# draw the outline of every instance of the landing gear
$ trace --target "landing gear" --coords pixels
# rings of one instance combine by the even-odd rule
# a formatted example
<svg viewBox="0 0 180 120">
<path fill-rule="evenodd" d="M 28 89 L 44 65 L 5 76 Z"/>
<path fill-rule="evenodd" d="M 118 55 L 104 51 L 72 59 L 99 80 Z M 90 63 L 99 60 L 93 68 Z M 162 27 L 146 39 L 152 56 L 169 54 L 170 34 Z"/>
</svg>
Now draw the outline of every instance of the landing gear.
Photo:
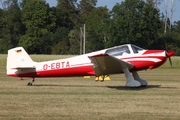
<svg viewBox="0 0 180 120">
<path fill-rule="evenodd" d="M 95 79 L 96 82 L 101 81 L 99 82 L 104 82 L 104 77 L 105 79 L 104 74 L 102 78 L 101 76 L 96 77 L 96 81 Z"/>
<path fill-rule="evenodd" d="M 125 86 L 130 87 L 138 87 L 143 86 L 143 87 L 147 86 L 148 83 L 146 83 L 148 82 L 140 78 L 137 72 L 137 71 L 132 72 L 132 76 L 130 73 L 130 72 L 128 68 L 124 68 L 123 71 L 125 75 L 127 81 Z"/>
<path fill-rule="evenodd" d="M 130 73 L 129 69 L 128 68 L 124 68 L 123 71 L 125 75 L 126 79 L 126 85 L 124 86 L 131 87 L 140 87 L 141 85 L 142 84 L 138 81 L 134 80 L 131 74 Z"/>
<path fill-rule="evenodd" d="M 100 82 L 104 82 L 105 76 L 107 75 L 102 75 L 102 80 L 100 80 Z"/>
<path fill-rule="evenodd" d="M 26 85 L 28 86 L 32 86 L 32 83 L 30 82 Z"/>
<path fill-rule="evenodd" d="M 32 82 L 30 82 L 26 85 L 28 86 L 32 86 L 32 83 L 36 80 L 33 78 Z"/>
<path fill-rule="evenodd" d="M 135 80 L 139 81 L 140 82 L 142 87 L 146 87 L 148 85 L 147 81 L 140 78 L 137 72 L 138 71 L 134 71 L 133 73 L 132 71 L 132 74 Z"/>
<path fill-rule="evenodd" d="M 101 81 L 99 82 L 104 82 L 105 78 L 109 76 L 107 75 L 104 75 L 96 77 L 96 81 L 95 79 L 96 82 Z"/>
</svg>

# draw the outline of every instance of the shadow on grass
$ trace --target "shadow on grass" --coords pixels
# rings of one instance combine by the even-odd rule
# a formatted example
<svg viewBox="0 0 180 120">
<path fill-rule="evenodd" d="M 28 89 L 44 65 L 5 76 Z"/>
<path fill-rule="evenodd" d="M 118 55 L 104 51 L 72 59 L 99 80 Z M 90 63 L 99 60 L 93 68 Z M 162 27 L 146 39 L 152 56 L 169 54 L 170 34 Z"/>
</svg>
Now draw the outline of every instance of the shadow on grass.
<svg viewBox="0 0 180 120">
<path fill-rule="evenodd" d="M 61 86 L 63 85 L 53 84 L 34 84 L 31 86 L 29 87 L 37 86 L 41 87 L 46 86 Z"/>
<path fill-rule="evenodd" d="M 145 87 L 134 87 L 130 88 L 132 87 L 120 86 L 105 86 L 101 85 L 103 86 L 99 85 L 83 85 L 85 84 L 81 85 L 69 85 L 65 84 L 67 85 L 55 84 L 34 84 L 31 86 L 37 86 L 41 87 L 48 86 L 52 86 L 67 87 L 106 87 L 111 89 L 122 90 L 142 90 L 155 88 L 164 89 L 168 89 L 166 88 L 172 89 L 176 89 L 176 87 L 163 87 L 160 85 L 149 85 Z"/>
<path fill-rule="evenodd" d="M 63 86 L 62 84 L 33 84 L 32 86 L 39 86 L 40 87 L 42 86 L 43 87 L 43 86 L 59 86 L 59 87 L 106 87 L 106 86 L 101 86 L 100 85 L 98 86 L 98 85 L 85 85 L 83 84 L 83 85 L 76 85 L 74 84 L 74 85 L 72 84 L 71 85 L 65 84 Z M 30 87 L 31 87 L 31 86 Z"/>
<path fill-rule="evenodd" d="M 119 86 L 107 86 L 108 88 L 120 90 L 140 90 L 149 89 L 156 88 L 165 89 L 169 88 L 172 89 L 176 89 L 176 87 L 163 87 L 160 85 L 149 85 L 145 87 L 144 86 L 140 87 L 133 87 Z"/>
<path fill-rule="evenodd" d="M 119 86 L 107 86 L 108 88 L 120 90 L 141 90 L 153 88 L 160 88 L 161 85 L 149 85 L 145 87 L 144 86 L 138 87 L 133 87 Z"/>
</svg>

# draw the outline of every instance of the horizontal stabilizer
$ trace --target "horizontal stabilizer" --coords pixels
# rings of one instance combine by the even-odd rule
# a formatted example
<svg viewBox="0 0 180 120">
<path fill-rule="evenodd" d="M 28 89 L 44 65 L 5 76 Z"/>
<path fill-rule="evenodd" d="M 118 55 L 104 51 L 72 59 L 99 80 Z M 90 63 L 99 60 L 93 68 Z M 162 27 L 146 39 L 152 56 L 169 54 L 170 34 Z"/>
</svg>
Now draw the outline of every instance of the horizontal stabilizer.
<svg viewBox="0 0 180 120">
<path fill-rule="evenodd" d="M 13 69 L 35 69 L 35 67 L 16 67 L 14 68 L 10 68 Z"/>
</svg>

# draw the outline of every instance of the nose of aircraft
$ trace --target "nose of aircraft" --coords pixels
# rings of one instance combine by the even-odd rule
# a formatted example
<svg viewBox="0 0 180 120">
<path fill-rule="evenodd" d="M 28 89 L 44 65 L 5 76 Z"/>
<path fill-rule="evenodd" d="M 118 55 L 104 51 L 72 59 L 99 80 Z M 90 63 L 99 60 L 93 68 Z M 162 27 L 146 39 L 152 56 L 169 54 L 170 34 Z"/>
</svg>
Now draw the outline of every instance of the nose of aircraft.
<svg viewBox="0 0 180 120">
<path fill-rule="evenodd" d="M 169 59 L 170 64 L 172 67 L 172 62 L 170 57 L 174 55 L 176 53 L 174 51 L 168 50 L 166 51 L 166 55 Z"/>
<path fill-rule="evenodd" d="M 169 57 L 173 56 L 175 53 L 174 51 L 169 50 L 166 52 L 166 56 Z"/>
</svg>

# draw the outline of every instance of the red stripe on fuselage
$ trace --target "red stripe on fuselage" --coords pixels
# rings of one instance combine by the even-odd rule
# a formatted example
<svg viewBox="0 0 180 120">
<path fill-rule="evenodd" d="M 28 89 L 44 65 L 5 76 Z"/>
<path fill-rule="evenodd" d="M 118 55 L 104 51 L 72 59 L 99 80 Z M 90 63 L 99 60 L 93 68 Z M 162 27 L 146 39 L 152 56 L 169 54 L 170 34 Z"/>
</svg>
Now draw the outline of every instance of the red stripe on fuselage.
<svg viewBox="0 0 180 120">
<path fill-rule="evenodd" d="M 150 55 L 152 56 L 140 56 L 132 57 L 124 58 L 120 59 L 123 60 L 127 61 L 132 59 L 136 59 L 137 61 L 137 59 L 146 58 L 147 59 L 148 57 L 150 61 L 151 58 L 154 58 L 159 59 L 163 61 L 163 60 L 168 59 L 164 56 L 165 57 L 161 56 L 154 56 Z"/>
<path fill-rule="evenodd" d="M 143 55 L 148 54 L 152 54 L 161 53 L 165 51 L 163 50 L 148 50 L 144 52 Z"/>
<path fill-rule="evenodd" d="M 66 77 L 79 76 L 94 75 L 95 75 L 94 71 L 92 67 L 93 66 L 81 66 L 83 67 L 78 67 L 68 68 L 60 69 L 50 70 L 38 71 L 29 73 L 19 74 L 10 74 L 7 76 L 22 77 Z"/>
<path fill-rule="evenodd" d="M 135 65 L 134 66 L 132 70 L 132 71 L 136 71 L 150 68 L 150 69 L 159 67 L 160 66 L 166 62 L 167 58 L 162 56 L 136 56 L 138 57 L 134 57 L 124 58 L 120 60 L 124 60 L 130 63 L 131 64 Z M 151 61 L 151 59 L 155 59 L 153 58 L 161 60 L 158 62 Z M 139 59 L 139 60 L 135 58 L 145 58 L 145 59 L 149 58 L 149 60 L 145 60 Z M 132 60 L 135 59 L 137 60 Z"/>
</svg>

